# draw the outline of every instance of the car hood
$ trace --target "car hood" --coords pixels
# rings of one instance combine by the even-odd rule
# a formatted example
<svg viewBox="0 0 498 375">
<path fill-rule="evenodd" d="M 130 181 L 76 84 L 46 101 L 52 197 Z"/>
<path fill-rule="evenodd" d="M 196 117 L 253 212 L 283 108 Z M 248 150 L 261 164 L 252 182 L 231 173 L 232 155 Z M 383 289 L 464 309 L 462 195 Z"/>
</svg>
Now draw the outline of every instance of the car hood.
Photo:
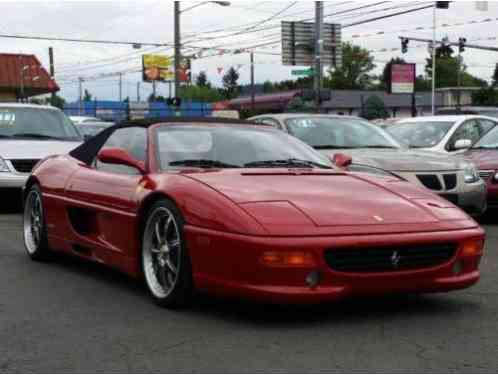
<svg viewBox="0 0 498 375">
<path fill-rule="evenodd" d="M 466 151 L 464 155 L 467 159 L 471 161 L 476 165 L 478 169 L 498 169 L 498 150 L 492 150 L 473 149 Z"/>
<path fill-rule="evenodd" d="M 190 177 L 209 186 L 239 205 L 255 218 L 273 234 L 284 234 L 280 231 L 283 227 L 290 228 L 295 226 L 299 232 L 305 226 L 323 227 L 362 226 L 363 230 L 369 226 L 392 225 L 426 224 L 433 230 L 436 223 L 445 220 L 465 220 L 469 217 L 450 203 L 423 189 L 395 178 L 378 178 L 364 174 L 340 173 L 331 171 L 321 172 L 305 172 L 301 170 L 296 171 L 279 169 L 246 171 L 194 173 Z"/>
<path fill-rule="evenodd" d="M 329 155 L 334 154 L 339 152 L 351 156 L 354 164 L 361 164 L 379 168 L 390 171 L 419 171 L 423 172 L 430 171 L 453 171 L 461 169 L 465 162 L 463 158 L 445 154 L 428 151 L 405 149 L 351 149 L 337 150 L 319 150 L 321 153 Z"/>
<path fill-rule="evenodd" d="M 7 159 L 41 159 L 50 155 L 59 154 L 65 154 L 80 145 L 80 142 L 47 140 L 30 140 L 25 139 L 21 140 L 0 140 L 0 157 Z"/>
</svg>

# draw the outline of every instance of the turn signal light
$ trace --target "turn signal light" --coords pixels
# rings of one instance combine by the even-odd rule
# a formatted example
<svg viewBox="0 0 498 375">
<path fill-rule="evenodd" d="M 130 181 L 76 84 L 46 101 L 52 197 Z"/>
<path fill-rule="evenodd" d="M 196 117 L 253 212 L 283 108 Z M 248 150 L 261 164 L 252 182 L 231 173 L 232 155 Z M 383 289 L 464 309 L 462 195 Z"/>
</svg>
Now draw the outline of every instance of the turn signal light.
<svg viewBox="0 0 498 375">
<path fill-rule="evenodd" d="M 312 254 L 307 252 L 294 251 L 286 252 L 275 252 L 264 252 L 260 258 L 261 263 L 266 266 L 273 267 L 315 267 L 316 263 Z"/>
<path fill-rule="evenodd" d="M 479 254 L 482 252 L 484 245 L 484 240 L 480 239 L 474 239 L 470 240 L 467 240 L 463 243 L 462 248 L 462 255 L 466 256 L 470 256 Z"/>
</svg>

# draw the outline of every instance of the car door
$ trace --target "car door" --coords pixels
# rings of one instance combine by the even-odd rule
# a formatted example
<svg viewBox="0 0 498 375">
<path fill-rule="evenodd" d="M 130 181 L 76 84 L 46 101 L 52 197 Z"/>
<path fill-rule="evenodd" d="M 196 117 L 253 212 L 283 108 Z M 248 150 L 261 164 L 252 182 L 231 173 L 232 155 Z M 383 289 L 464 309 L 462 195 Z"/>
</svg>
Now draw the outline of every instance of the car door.
<svg viewBox="0 0 498 375">
<path fill-rule="evenodd" d="M 73 228 L 79 224 L 80 228 L 74 228 L 79 235 L 89 240 L 97 242 L 106 248 L 121 253 L 129 251 L 129 238 L 126 234 L 135 232 L 136 222 L 137 202 L 135 198 L 137 190 L 143 177 L 138 170 L 128 166 L 107 164 L 100 162 L 95 158 L 91 165 L 84 165 L 71 177 L 66 185 L 66 196 L 75 202 L 76 206 L 69 213 Z M 101 149 L 111 147 L 118 147 L 126 150 L 138 160 L 146 162 L 147 129 L 142 127 L 128 127 L 115 130 L 103 145 Z"/>
<path fill-rule="evenodd" d="M 459 140 L 467 139 L 471 141 L 473 145 L 476 141 L 480 139 L 481 135 L 481 129 L 480 125 L 476 119 L 471 119 L 462 123 L 453 134 L 450 138 L 445 147 L 446 151 L 452 152 L 457 151 L 455 148 L 455 143 Z"/>
</svg>

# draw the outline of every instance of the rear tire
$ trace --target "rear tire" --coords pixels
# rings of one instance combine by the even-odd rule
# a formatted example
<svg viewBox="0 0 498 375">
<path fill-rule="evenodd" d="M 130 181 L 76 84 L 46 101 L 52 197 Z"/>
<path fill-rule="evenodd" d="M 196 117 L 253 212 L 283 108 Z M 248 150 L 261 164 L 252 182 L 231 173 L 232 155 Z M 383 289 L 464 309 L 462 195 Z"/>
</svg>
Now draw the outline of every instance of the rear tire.
<svg viewBox="0 0 498 375">
<path fill-rule="evenodd" d="M 31 187 L 26 196 L 24 204 L 23 219 L 23 232 L 25 249 L 32 260 L 39 261 L 44 261 L 49 260 L 52 253 L 48 245 L 47 232 L 47 228 L 45 218 L 45 213 L 43 205 L 42 193 L 39 185 L 36 184 Z"/>
<path fill-rule="evenodd" d="M 183 233 L 184 221 L 180 212 L 170 200 L 162 199 L 154 203 L 147 213 L 143 234 L 141 255 L 142 261 L 142 269 L 147 287 L 151 296 L 157 304 L 163 307 L 174 308 L 184 307 L 191 302 L 193 290 L 191 263 Z"/>
</svg>

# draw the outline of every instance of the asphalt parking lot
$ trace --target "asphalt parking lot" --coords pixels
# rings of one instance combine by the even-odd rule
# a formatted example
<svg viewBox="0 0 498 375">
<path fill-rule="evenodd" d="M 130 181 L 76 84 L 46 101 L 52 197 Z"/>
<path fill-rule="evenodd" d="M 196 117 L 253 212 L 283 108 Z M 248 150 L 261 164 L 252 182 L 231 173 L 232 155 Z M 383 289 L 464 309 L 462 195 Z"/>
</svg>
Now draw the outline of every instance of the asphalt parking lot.
<svg viewBox="0 0 498 375">
<path fill-rule="evenodd" d="M 371 371 L 394 372 L 495 372 L 498 368 L 498 222 L 491 214 L 484 222 L 488 237 L 480 284 L 470 289 L 446 294 L 347 301 L 343 303 L 316 307 L 273 307 L 201 297 L 189 310 L 171 311 L 154 306 L 140 283 L 106 268 L 67 257 L 60 257 L 49 263 L 36 263 L 29 260 L 22 247 L 21 218 L 17 212 L 2 212 L 0 216 L 0 372 L 300 372 Z"/>
</svg>

